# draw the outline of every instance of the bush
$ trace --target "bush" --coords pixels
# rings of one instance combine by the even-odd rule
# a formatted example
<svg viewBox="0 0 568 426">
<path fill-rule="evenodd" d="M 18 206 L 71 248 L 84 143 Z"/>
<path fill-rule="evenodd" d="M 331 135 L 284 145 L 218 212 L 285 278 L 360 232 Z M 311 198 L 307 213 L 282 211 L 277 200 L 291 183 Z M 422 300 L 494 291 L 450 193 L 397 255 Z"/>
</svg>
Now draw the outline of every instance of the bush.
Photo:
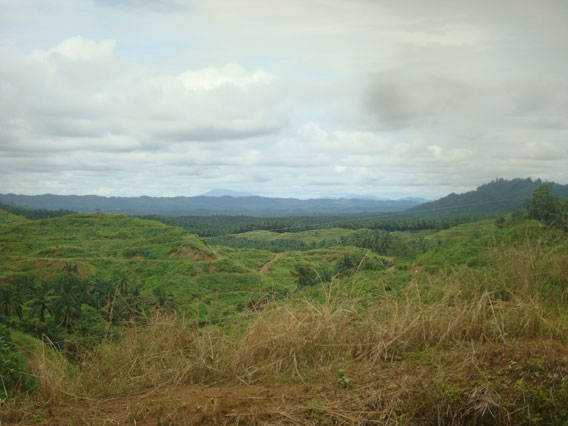
<svg viewBox="0 0 568 426">
<path fill-rule="evenodd" d="M 313 286 L 317 284 L 330 281 L 332 276 L 331 270 L 325 269 L 316 269 L 309 265 L 304 264 L 296 265 L 294 274 L 297 278 L 298 282 L 298 287 L 301 288 L 309 286 Z"/>
</svg>

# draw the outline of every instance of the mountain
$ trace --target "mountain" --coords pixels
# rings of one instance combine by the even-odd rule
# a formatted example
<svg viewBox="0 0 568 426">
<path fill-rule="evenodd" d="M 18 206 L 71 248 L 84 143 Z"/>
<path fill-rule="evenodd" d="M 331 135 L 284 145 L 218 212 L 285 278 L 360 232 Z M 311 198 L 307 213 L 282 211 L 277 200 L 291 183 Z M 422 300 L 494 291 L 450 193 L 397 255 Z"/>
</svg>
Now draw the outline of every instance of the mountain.
<svg viewBox="0 0 568 426">
<path fill-rule="evenodd" d="M 329 196 L 323 196 L 318 199 L 331 199 L 335 200 L 340 199 L 345 199 L 349 200 L 353 199 L 366 200 L 388 200 L 388 198 L 378 196 L 374 195 L 362 194 L 343 194 L 345 195 Z"/>
<path fill-rule="evenodd" d="M 533 191 L 543 184 L 543 180 L 527 178 L 510 180 L 498 179 L 478 187 L 476 190 L 460 194 L 452 193 L 435 201 L 426 203 L 410 208 L 406 213 L 423 214 L 446 213 L 472 214 L 495 213 L 508 213 L 516 211 L 523 207 L 523 201 L 531 197 Z M 562 198 L 568 197 L 568 185 L 553 184 L 552 193 Z"/>
<path fill-rule="evenodd" d="M 425 203 L 431 201 L 429 200 L 424 198 L 416 197 L 405 197 L 398 200 L 411 201 L 412 201 L 420 203 Z"/>
<path fill-rule="evenodd" d="M 212 190 L 207 192 L 203 194 L 202 195 L 202 196 L 209 197 L 220 197 L 224 196 L 237 197 L 246 197 L 255 196 L 255 194 L 248 193 L 244 192 L 242 192 L 226 189 L 214 189 Z"/>
<path fill-rule="evenodd" d="M 463 194 L 451 194 L 433 202 L 421 203 L 421 199 L 410 198 L 398 200 L 386 200 L 369 198 L 314 199 L 303 200 L 292 198 L 272 198 L 257 196 L 252 196 L 237 192 L 238 196 L 230 196 L 226 192 L 231 190 L 214 190 L 204 195 L 195 197 L 104 197 L 92 195 L 79 196 L 73 195 L 66 196 L 49 194 L 33 196 L 10 194 L 0 194 L 0 203 L 19 208 L 57 210 L 63 209 L 79 212 L 93 212 L 97 211 L 135 215 L 153 214 L 171 216 L 196 215 L 241 215 L 266 216 L 352 214 L 406 211 L 409 214 L 455 213 L 462 214 L 505 213 L 521 209 L 524 200 L 530 198 L 532 192 L 542 184 L 543 180 L 527 178 L 510 180 L 498 179 Z M 552 193 L 562 198 L 568 197 L 568 185 L 555 184 L 552 189 Z"/>
<path fill-rule="evenodd" d="M 171 216 L 192 215 L 242 215 L 265 216 L 350 214 L 389 212 L 403 211 L 420 203 L 409 200 L 383 200 L 339 199 L 335 200 L 325 199 L 302 200 L 293 198 L 271 198 L 256 196 L 233 197 L 229 196 L 212 197 L 208 196 L 186 197 L 104 197 L 92 195 L 79 196 L 73 195 L 66 196 L 49 194 L 33 196 L 10 194 L 0 194 L 0 203 L 20 208 L 57 210 L 64 209 L 80 212 L 92 212 L 96 211 L 134 215 L 154 214 Z"/>
</svg>

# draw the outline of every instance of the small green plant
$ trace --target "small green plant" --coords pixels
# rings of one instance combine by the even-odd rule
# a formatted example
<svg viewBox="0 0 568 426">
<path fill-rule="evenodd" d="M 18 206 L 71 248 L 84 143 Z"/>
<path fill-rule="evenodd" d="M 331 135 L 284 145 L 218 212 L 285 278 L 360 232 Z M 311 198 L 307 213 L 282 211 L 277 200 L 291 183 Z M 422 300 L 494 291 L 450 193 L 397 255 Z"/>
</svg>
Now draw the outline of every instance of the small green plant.
<svg viewBox="0 0 568 426">
<path fill-rule="evenodd" d="M 343 370 L 339 370 L 338 375 L 338 384 L 341 389 L 345 389 L 349 387 L 351 380 L 345 376 L 345 371 Z"/>
</svg>

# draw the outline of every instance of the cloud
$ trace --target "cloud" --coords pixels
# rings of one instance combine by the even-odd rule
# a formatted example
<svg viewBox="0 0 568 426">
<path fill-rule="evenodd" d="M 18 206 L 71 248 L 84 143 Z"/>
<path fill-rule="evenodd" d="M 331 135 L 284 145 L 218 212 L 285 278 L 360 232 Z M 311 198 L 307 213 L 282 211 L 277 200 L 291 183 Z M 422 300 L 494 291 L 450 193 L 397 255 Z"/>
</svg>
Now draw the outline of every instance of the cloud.
<svg viewBox="0 0 568 426">
<path fill-rule="evenodd" d="M 261 70 L 248 71 L 238 64 L 230 63 L 221 68 L 210 67 L 197 70 L 189 70 L 184 72 L 178 76 L 178 80 L 182 83 L 183 87 L 188 90 L 213 90 L 225 85 L 231 85 L 240 88 L 245 88 L 248 86 L 258 84 L 268 84 L 275 79 L 275 76 Z"/>
<path fill-rule="evenodd" d="M 185 70 L 174 76 L 142 69 L 135 72 L 116 61 L 113 54 L 116 44 L 114 40 L 90 41 L 78 35 L 62 41 L 53 48 L 34 51 L 15 62 L 12 69 L 0 70 L 0 78 L 11 83 L 1 93 L 5 101 L 2 118 L 5 148 L 16 145 L 15 150 L 28 149 L 33 146 L 42 151 L 61 150 L 100 150 L 107 145 L 111 151 L 116 144 L 108 144 L 109 135 L 136 143 L 121 144 L 121 149 L 162 148 L 168 144 L 183 141 L 216 141 L 245 139 L 276 133 L 288 113 L 277 77 L 260 69 L 250 70 L 233 62 L 224 66 Z M 86 142 L 85 138 L 99 138 L 100 142 Z"/>
<path fill-rule="evenodd" d="M 408 127 L 418 123 L 426 123 L 436 120 L 436 115 L 450 116 L 465 110 L 472 99 L 472 88 L 467 82 L 441 74 L 419 74 L 409 70 L 402 70 L 396 73 L 382 73 L 373 78 L 364 92 L 361 100 L 364 113 L 370 119 L 375 121 L 378 128 L 399 128 Z"/>
<path fill-rule="evenodd" d="M 194 195 L 218 186 L 270 195 L 297 196 L 356 193 L 396 196 L 412 195 L 434 197 L 469 189 L 497 177 L 540 177 L 568 183 L 566 140 L 568 136 L 567 31 L 568 11 L 563 0 L 456 1 L 428 0 L 407 2 L 355 0 L 305 0 L 227 1 L 162 0 L 150 3 L 137 0 L 62 0 L 46 9 L 34 0 L 4 1 L 0 6 L 0 144 L 1 192 L 103 193 L 117 195 Z"/>
<path fill-rule="evenodd" d="M 92 61 L 96 62 L 112 60 L 112 54 L 117 42 L 111 39 L 107 39 L 97 42 L 85 39 L 79 35 L 67 39 L 62 41 L 54 48 L 47 50 L 33 50 L 30 56 L 39 62 L 46 64 L 52 61 L 56 61 L 63 58 L 71 62 L 87 62 Z"/>
<path fill-rule="evenodd" d="M 131 9 L 139 11 L 146 11 L 162 13 L 174 13 L 184 9 L 184 2 L 181 0 L 154 0 L 150 2 L 143 0 L 92 0 L 94 4 L 105 7 L 122 8 L 126 10 Z"/>
</svg>

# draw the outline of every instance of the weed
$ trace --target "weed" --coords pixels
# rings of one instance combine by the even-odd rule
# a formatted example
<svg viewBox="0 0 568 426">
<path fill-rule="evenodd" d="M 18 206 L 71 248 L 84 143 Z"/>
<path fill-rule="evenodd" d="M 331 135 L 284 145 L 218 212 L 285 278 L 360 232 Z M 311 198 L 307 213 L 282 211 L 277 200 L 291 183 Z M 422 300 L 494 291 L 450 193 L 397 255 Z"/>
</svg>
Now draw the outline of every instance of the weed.
<svg viewBox="0 0 568 426">
<path fill-rule="evenodd" d="M 344 370 L 339 370 L 338 375 L 338 381 L 337 379 L 338 384 L 341 389 L 345 389 L 349 387 L 350 385 L 351 380 L 350 379 L 346 377 L 345 372 Z"/>
</svg>

